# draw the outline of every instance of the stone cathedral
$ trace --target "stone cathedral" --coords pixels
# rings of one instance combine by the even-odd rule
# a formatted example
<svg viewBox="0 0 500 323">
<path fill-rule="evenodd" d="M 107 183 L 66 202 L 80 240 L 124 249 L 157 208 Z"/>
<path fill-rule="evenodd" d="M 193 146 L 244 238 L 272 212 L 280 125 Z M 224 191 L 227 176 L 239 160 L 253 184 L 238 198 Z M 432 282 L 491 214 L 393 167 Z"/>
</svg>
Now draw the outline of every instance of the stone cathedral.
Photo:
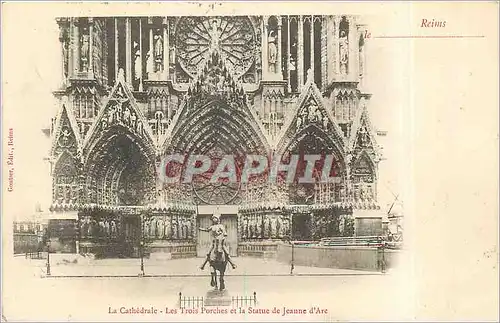
<svg viewBox="0 0 500 323">
<path fill-rule="evenodd" d="M 377 170 L 381 156 L 374 129 L 369 118 L 370 94 L 365 91 L 366 63 L 366 27 L 358 17 L 346 15 L 317 16 L 298 16 L 111 17 L 59 18 L 61 61 L 61 87 L 54 92 L 59 104 L 58 114 L 52 119 L 50 134 L 52 139 L 50 158 L 53 185 L 52 218 L 70 214 L 77 224 L 75 243 L 77 252 L 106 256 L 135 257 L 142 250 L 149 254 L 168 253 L 173 257 L 203 256 L 210 246 L 210 237 L 196 228 L 209 226 L 212 213 L 218 212 L 227 228 L 230 251 L 235 256 L 263 256 L 274 254 L 277 244 L 292 240 L 318 241 L 323 238 L 380 235 L 382 231 L 380 211 L 377 202 Z M 338 180 L 332 183 L 278 185 L 261 179 L 246 183 L 212 183 L 202 178 L 187 184 L 168 185 L 158 181 L 157 172 L 162 156 L 173 153 L 210 155 L 216 158 L 226 154 L 333 154 L 338 162 Z"/>
</svg>

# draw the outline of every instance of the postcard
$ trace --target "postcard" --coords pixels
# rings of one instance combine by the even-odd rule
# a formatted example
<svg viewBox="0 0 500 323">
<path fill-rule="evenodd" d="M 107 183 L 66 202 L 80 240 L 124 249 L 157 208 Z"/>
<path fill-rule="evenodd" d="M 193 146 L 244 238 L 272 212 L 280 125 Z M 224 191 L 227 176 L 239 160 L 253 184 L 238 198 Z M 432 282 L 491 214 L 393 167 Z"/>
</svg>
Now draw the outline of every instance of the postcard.
<svg viewBox="0 0 500 323">
<path fill-rule="evenodd" d="M 2 3 L 2 320 L 7 321 L 322 321 L 498 320 L 498 2 L 262 2 Z"/>
</svg>

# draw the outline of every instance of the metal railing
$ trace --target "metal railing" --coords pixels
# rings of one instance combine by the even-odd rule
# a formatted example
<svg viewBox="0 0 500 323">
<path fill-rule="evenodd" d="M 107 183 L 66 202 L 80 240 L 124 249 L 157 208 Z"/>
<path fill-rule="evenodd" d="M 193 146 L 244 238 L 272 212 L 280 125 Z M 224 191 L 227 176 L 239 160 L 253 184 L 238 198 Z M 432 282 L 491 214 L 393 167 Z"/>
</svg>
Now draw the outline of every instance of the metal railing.
<svg viewBox="0 0 500 323">
<path fill-rule="evenodd" d="M 257 300 L 256 291 L 255 293 L 254 291 L 252 296 L 240 296 L 232 297 L 232 298 L 231 302 L 233 307 L 235 307 L 252 306 L 250 305 L 256 306 L 257 304 Z"/>
<path fill-rule="evenodd" d="M 179 308 L 196 308 L 203 307 L 204 305 L 204 297 L 185 296 L 184 297 L 180 291 L 179 294 Z"/>
<path fill-rule="evenodd" d="M 199 308 L 205 306 L 205 298 L 197 296 L 185 296 L 179 291 L 178 300 L 179 304 L 179 308 Z M 255 291 L 251 296 L 235 296 L 231 297 L 231 307 L 257 306 L 257 296 Z"/>
</svg>

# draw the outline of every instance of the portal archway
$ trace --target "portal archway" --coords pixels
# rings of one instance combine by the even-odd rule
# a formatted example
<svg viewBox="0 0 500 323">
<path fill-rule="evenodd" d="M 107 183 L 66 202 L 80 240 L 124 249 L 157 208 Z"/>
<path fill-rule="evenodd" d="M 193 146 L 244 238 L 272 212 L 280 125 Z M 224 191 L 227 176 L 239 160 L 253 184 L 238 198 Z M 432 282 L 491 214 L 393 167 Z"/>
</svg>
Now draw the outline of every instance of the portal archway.
<svg viewBox="0 0 500 323">
<path fill-rule="evenodd" d="M 86 183 L 86 202 L 104 205 L 145 205 L 153 199 L 155 188 L 155 178 L 154 157 L 145 146 L 123 127 L 115 126 L 101 137 L 90 153 L 85 165 Z"/>
</svg>

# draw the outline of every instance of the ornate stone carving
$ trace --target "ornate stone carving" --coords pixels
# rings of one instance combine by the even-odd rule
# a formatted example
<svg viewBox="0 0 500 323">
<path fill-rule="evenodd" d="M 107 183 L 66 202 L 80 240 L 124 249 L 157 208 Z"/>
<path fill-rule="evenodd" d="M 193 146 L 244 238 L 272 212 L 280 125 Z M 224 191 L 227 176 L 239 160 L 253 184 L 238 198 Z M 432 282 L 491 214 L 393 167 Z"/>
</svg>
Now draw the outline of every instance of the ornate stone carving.
<svg viewBox="0 0 500 323">
<path fill-rule="evenodd" d="M 199 67 L 203 64 L 207 54 L 216 49 L 220 53 L 228 63 L 234 75 L 239 78 L 249 70 L 255 60 L 255 34 L 251 21 L 246 17 L 227 17 L 182 17 L 179 21 L 175 30 L 176 42 L 177 59 L 184 71 L 193 78 L 197 73 Z"/>
</svg>

